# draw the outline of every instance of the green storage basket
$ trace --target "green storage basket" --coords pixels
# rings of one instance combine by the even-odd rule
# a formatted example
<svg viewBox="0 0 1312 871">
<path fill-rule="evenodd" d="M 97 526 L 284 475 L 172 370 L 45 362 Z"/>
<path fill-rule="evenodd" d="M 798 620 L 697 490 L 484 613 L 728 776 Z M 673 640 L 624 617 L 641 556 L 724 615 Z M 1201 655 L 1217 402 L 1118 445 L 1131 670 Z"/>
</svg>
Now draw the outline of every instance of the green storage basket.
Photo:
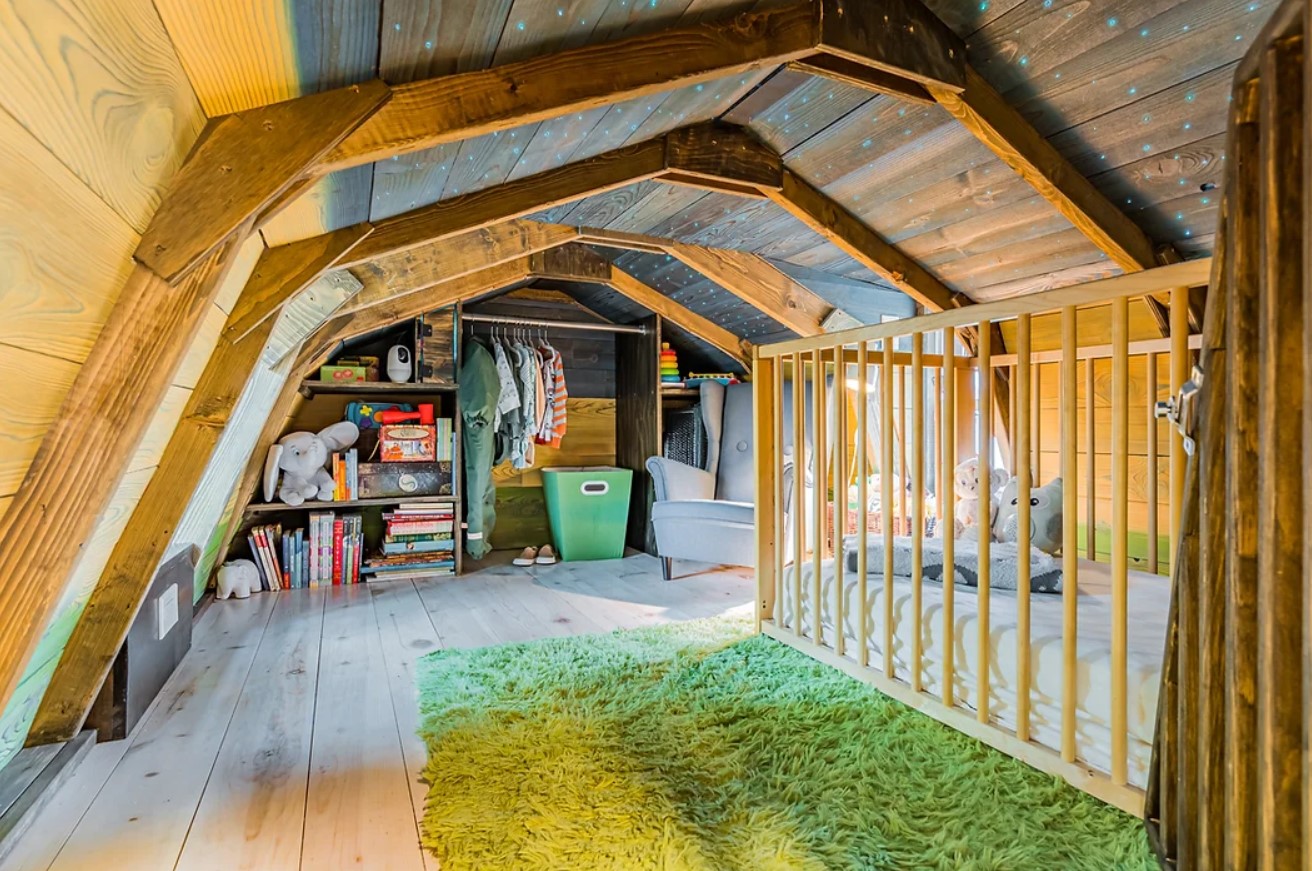
<svg viewBox="0 0 1312 871">
<path fill-rule="evenodd" d="M 548 517 L 554 542 L 562 560 L 571 561 L 617 559 L 623 557 L 624 553 L 633 470 L 604 466 L 600 467 L 565 467 L 543 468 L 542 473 Z"/>
</svg>

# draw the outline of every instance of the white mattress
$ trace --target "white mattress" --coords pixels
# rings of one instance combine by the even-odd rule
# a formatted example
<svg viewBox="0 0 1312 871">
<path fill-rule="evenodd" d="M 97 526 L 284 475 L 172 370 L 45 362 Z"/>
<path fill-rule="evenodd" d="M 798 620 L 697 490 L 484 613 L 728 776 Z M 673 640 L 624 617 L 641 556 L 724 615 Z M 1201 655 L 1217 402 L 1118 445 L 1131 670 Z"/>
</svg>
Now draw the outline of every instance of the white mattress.
<svg viewBox="0 0 1312 871">
<path fill-rule="evenodd" d="M 1111 579 L 1108 565 L 1080 560 L 1079 578 L 1076 701 L 1076 746 L 1078 758 L 1103 772 L 1110 771 L 1111 679 Z M 1127 712 L 1128 780 L 1140 788 L 1146 786 L 1170 599 L 1170 584 L 1167 578 L 1131 571 L 1128 587 Z M 1055 750 L 1060 748 L 1063 686 L 1062 595 L 1031 594 L 1031 736 L 1034 741 Z M 990 591 L 990 718 L 1014 730 L 1016 713 L 1016 679 L 1019 642 L 1016 624 L 1017 600 L 1015 591 Z M 959 705 L 975 710 L 978 663 L 978 597 L 975 589 L 958 585 L 954 589 L 954 695 Z M 944 634 L 942 584 L 925 580 L 922 590 L 922 684 L 929 694 L 941 695 Z M 912 580 L 894 576 L 894 676 L 909 682 L 911 651 L 915 628 Z M 880 670 L 883 665 L 883 575 L 870 574 L 867 579 L 866 613 L 870 667 Z M 831 648 L 834 641 L 835 591 L 833 561 L 824 561 L 822 570 L 822 641 Z M 855 657 L 857 646 L 856 572 L 844 572 L 844 626 L 847 656 Z M 803 564 L 803 635 L 811 635 L 812 563 Z M 784 571 L 783 628 L 793 627 L 792 566 Z"/>
</svg>

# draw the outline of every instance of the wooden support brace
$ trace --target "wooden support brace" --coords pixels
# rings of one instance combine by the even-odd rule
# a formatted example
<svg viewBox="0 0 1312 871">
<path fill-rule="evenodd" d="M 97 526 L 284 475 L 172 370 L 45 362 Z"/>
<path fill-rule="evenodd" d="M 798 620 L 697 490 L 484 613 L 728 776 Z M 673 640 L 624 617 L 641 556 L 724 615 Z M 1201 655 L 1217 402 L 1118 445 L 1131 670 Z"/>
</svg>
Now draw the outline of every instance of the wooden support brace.
<svg viewBox="0 0 1312 871">
<path fill-rule="evenodd" d="M 924 105 L 932 105 L 935 101 L 922 84 L 885 71 L 854 62 L 838 56 L 818 54 L 788 63 L 787 69 L 812 76 L 820 77 L 904 101 Z"/>
<path fill-rule="evenodd" d="M 687 308 L 619 268 L 612 267 L 611 277 L 607 283 L 611 288 L 712 345 L 739 362 L 745 370 L 750 371 L 752 345 L 729 331 Z"/>
<path fill-rule="evenodd" d="M 835 308 L 828 302 L 761 258 L 744 252 L 679 244 L 675 243 L 665 249 L 667 253 L 790 329 L 802 336 L 813 336 L 824 332 L 822 324 Z"/>
<path fill-rule="evenodd" d="M 213 119 L 206 135 L 179 172 L 141 240 L 135 258 L 173 284 L 252 217 L 262 212 L 298 181 L 310 167 L 388 101 L 391 91 L 384 82 L 372 81 Z"/>
</svg>

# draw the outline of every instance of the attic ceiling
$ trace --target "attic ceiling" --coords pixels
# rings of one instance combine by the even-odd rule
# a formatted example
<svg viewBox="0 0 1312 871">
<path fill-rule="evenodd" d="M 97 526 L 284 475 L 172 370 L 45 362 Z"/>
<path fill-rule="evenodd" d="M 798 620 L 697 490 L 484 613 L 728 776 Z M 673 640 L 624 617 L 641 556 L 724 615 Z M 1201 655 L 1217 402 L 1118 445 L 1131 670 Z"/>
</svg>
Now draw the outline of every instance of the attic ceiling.
<svg viewBox="0 0 1312 871">
<path fill-rule="evenodd" d="M 679 127 L 719 117 L 745 126 L 783 155 L 786 165 L 921 263 L 948 286 L 983 301 L 1116 274 L 1109 258 L 941 107 L 900 100 L 788 69 L 764 70 L 562 117 L 330 174 L 262 229 L 269 244 L 281 244 L 367 220 L 377 220 L 642 141 Z M 925 0 L 925 4 L 967 41 L 969 61 L 1047 139 L 1158 244 L 1170 244 L 1187 257 L 1210 253 L 1216 218 L 1230 80 L 1236 63 L 1275 6 L 1274 0 Z M 731 0 L 331 0 L 315 3 L 256 0 L 232 3 L 157 0 L 157 6 L 198 97 L 211 117 L 380 76 L 393 84 L 471 70 L 778 3 Z M 551 222 L 618 230 L 758 253 L 861 321 L 874 321 L 902 295 L 771 202 L 646 181 L 533 216 Z M 789 330 L 686 267 L 654 254 L 609 252 L 638 278 L 754 343 L 788 337 Z"/>
</svg>

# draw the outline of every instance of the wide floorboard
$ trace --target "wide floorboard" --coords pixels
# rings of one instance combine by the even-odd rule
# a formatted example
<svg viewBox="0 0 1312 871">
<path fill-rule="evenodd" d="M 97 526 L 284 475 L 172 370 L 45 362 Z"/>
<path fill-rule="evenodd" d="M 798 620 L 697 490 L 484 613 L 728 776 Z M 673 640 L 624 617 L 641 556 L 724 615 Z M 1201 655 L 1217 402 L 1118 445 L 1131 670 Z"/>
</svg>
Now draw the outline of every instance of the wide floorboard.
<svg viewBox="0 0 1312 871">
<path fill-rule="evenodd" d="M 293 591 L 211 604 L 195 626 L 194 647 L 129 740 L 98 744 L 2 865 L 5 871 L 83 871 L 87 869 L 314 869 L 332 868 L 436 869 L 436 863 L 420 848 L 418 828 L 427 792 L 419 777 L 426 750 L 416 734 L 415 667 L 421 656 L 440 648 L 471 647 L 635 627 L 749 610 L 754 593 L 750 570 L 677 564 L 675 581 L 661 581 L 658 561 L 644 554 L 614 561 L 519 568 L 510 565 L 510 554 L 496 556 L 462 578 Z"/>
</svg>

